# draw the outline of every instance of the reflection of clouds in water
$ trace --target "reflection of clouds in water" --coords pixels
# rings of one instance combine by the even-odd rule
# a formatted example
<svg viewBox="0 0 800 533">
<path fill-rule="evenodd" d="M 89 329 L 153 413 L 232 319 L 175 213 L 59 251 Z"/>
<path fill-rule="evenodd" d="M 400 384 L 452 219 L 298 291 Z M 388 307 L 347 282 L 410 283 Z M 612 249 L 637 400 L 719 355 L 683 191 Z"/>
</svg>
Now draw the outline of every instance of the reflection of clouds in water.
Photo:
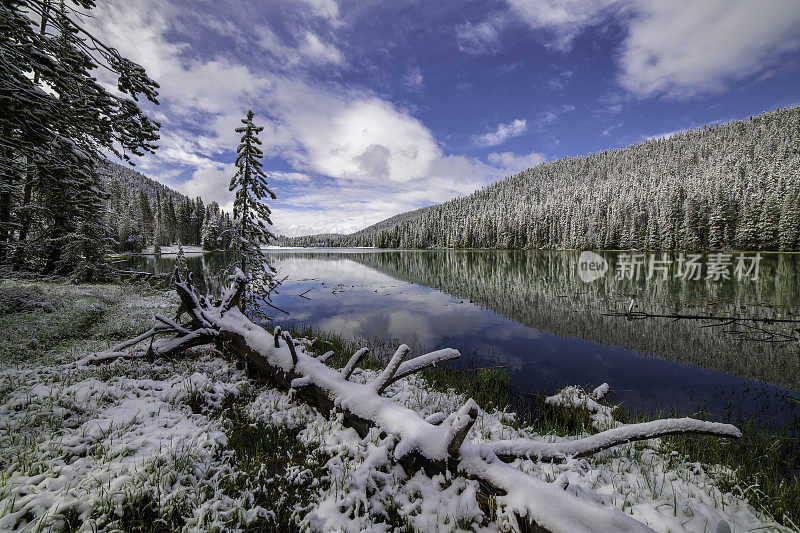
<svg viewBox="0 0 800 533">
<path fill-rule="evenodd" d="M 361 337 L 365 336 L 360 331 L 362 328 L 362 319 L 360 315 L 339 315 L 316 321 L 318 327 L 326 331 L 338 333 L 348 338 Z"/>
<path fill-rule="evenodd" d="M 406 335 L 416 343 L 428 347 L 432 347 L 441 343 L 444 335 L 451 337 L 459 337 L 478 334 L 481 329 L 480 316 L 468 309 L 457 309 L 445 310 L 439 309 L 435 312 L 428 311 L 424 313 L 401 310 L 390 312 L 389 330 L 393 338 L 403 339 Z"/>
<path fill-rule="evenodd" d="M 435 342 L 435 334 L 431 326 L 431 321 L 430 316 L 425 316 L 407 311 L 402 310 L 389 313 L 388 333 L 391 338 L 404 339 L 408 339 L 412 342 L 423 345 L 430 345 Z"/>
<path fill-rule="evenodd" d="M 379 284 L 392 285 L 407 284 L 351 260 L 343 259 L 327 260 L 277 256 L 272 263 L 281 276 L 289 276 L 289 282 L 296 282 L 310 278 L 318 278 L 327 284 L 334 283 L 342 283 L 347 285 L 360 284 Z"/>
<path fill-rule="evenodd" d="M 308 321 L 314 318 L 314 314 L 309 311 L 304 312 L 293 310 L 289 312 L 289 316 L 282 313 L 276 313 L 273 311 L 272 315 L 275 315 L 278 320 L 284 319 L 288 319 L 294 321 Z"/>
<path fill-rule="evenodd" d="M 322 317 L 316 321 L 322 329 L 339 332 L 352 337 L 380 337 L 398 340 L 402 342 L 431 347 L 440 344 L 445 336 L 449 337 L 475 335 L 480 329 L 480 319 L 475 313 L 458 310 L 442 313 L 431 310 L 422 311 L 405 309 L 394 310 L 383 308 L 374 308 L 361 311 Z"/>
<path fill-rule="evenodd" d="M 487 312 L 477 306 L 438 291 L 397 280 L 374 271 L 368 267 L 347 259 L 327 260 L 300 258 L 284 258 L 284 276 L 291 270 L 303 279 L 312 278 L 318 279 L 287 284 L 281 299 L 285 308 L 293 314 L 287 319 L 299 323 L 312 323 L 322 329 L 339 333 L 349 337 L 375 338 L 382 337 L 429 348 L 450 343 L 456 338 L 461 348 L 477 349 L 480 359 L 491 363 L 490 353 L 508 363 L 523 362 L 530 359 L 530 346 L 525 347 L 525 342 L 537 341 L 542 334 L 507 319 Z M 306 296 L 312 300 L 299 299 L 295 296 L 310 288 Z M 502 341 L 503 347 L 498 351 L 497 341 Z M 341 282 L 345 287 L 336 287 Z"/>
</svg>

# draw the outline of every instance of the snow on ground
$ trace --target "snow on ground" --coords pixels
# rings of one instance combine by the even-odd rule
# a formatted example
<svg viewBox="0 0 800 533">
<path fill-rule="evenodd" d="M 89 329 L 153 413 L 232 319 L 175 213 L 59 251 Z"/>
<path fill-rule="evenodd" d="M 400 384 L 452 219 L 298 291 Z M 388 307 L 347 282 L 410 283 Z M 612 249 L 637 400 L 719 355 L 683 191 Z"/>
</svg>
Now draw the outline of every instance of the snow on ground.
<svg viewBox="0 0 800 533">
<path fill-rule="evenodd" d="M 255 521 L 268 528 L 274 514 L 256 503 L 256 486 L 234 494 L 220 488 L 225 481 L 242 474 L 225 437 L 228 422 L 218 414 L 225 398 L 241 403 L 246 417 L 255 425 L 296 429 L 298 443 L 324 451 L 324 475 L 308 484 L 311 467 L 288 464 L 280 475 L 287 484 L 307 483 L 311 492 L 296 516 L 302 530 L 314 531 L 390 531 L 407 525 L 414 531 L 507 531 L 514 521 L 499 508 L 490 522 L 477 502 L 486 500 L 477 482 L 447 475 L 408 474 L 390 461 L 396 442 L 376 429 L 362 439 L 337 418 L 329 419 L 283 393 L 251 383 L 237 365 L 211 348 L 171 360 L 137 360 L 74 368 L 68 363 L 120 340 L 120 332 L 147 328 L 141 317 L 168 309 L 170 301 L 166 295 L 111 286 L 49 286 L 43 292 L 56 297 L 69 290 L 75 307 L 96 305 L 104 311 L 90 338 L 42 352 L 41 360 L 11 358 L 9 344 L 3 345 L 0 378 L 0 530 L 106 530 L 118 528 L 130 502 L 149 494 L 164 517 L 171 511 L 182 513 L 185 531 L 238 530 Z M 656 440 L 606 450 L 593 457 L 557 463 L 516 460 L 517 467 L 576 496 L 618 508 L 659 531 L 726 531 L 785 531 L 736 496 L 720 492 L 715 481 L 727 472 L 689 461 L 661 450 Z M 420 377 L 412 376 L 389 386 L 385 394 L 422 416 L 440 419 L 457 411 L 467 399 L 457 394 L 430 391 Z M 540 437 L 555 443 L 560 437 L 535 435 L 529 429 L 515 429 L 513 413 L 481 412 L 468 438 L 478 441 Z M 563 394 L 594 408 L 592 395 L 576 389 Z M 365 383 L 375 378 L 378 372 L 356 369 L 352 380 Z M 25 320 L 48 324 L 48 311 L 36 308 Z M 63 312 L 67 297 L 54 307 Z"/>
<path fill-rule="evenodd" d="M 156 367 L 147 369 L 161 379 L 143 378 L 131 379 L 120 376 L 103 379 L 86 375 L 57 380 L 55 375 L 7 372 L 6 379 L 25 383 L 6 395 L 0 410 L 3 420 L 0 430 L 4 446 L 0 452 L 0 463 L 3 467 L 3 485 L 0 493 L 0 529 L 40 529 L 54 525 L 58 530 L 69 510 L 85 530 L 111 523 L 126 496 L 137 490 L 152 489 L 162 496 L 165 506 L 195 494 L 197 482 L 209 482 L 224 466 L 225 435 L 219 424 L 201 415 L 193 414 L 187 403 L 191 391 L 200 391 L 209 404 L 220 401 L 225 393 L 235 393 L 242 378 L 209 359 L 198 365 L 203 370 L 185 377 L 172 368 Z M 193 509 L 193 522 L 198 525 L 203 523 L 202 506 Z"/>
<path fill-rule="evenodd" d="M 556 394 L 548 397 L 544 400 L 547 404 L 555 406 L 565 406 L 588 411 L 591 417 L 593 425 L 597 430 L 604 430 L 619 426 L 619 424 L 613 420 L 613 411 L 612 407 L 598 403 L 608 392 L 611 389 L 607 383 L 603 383 L 588 394 L 579 387 L 573 386 L 569 386 L 564 388 Z"/>
</svg>

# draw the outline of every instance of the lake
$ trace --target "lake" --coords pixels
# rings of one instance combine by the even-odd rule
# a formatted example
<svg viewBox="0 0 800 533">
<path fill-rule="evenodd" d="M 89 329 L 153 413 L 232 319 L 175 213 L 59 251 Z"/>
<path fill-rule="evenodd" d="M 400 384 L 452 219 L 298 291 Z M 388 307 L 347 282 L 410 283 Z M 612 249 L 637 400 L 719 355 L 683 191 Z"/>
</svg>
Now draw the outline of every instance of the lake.
<svg viewBox="0 0 800 533">
<path fill-rule="evenodd" d="M 800 254 L 746 254 L 718 255 L 602 253 L 591 257 L 572 251 L 281 249 L 266 254 L 285 280 L 271 301 L 290 315 L 268 310 L 283 327 L 308 325 L 352 338 L 386 339 L 409 344 L 415 353 L 440 347 L 455 347 L 463 353 L 460 364 L 475 367 L 507 364 L 515 392 L 551 393 L 570 383 L 592 388 L 606 381 L 613 390 L 613 401 L 635 411 L 676 410 L 734 423 L 752 416 L 765 425 L 797 425 L 800 420 L 800 344 L 796 330 L 800 324 L 666 319 L 627 320 L 624 316 L 603 316 L 608 312 L 626 313 L 634 296 L 637 310 L 649 313 L 792 320 L 800 317 Z M 137 256 L 117 265 L 121 268 L 165 272 L 171 270 L 175 256 Z M 190 270 L 219 269 L 231 259 L 222 252 L 187 257 Z"/>
</svg>

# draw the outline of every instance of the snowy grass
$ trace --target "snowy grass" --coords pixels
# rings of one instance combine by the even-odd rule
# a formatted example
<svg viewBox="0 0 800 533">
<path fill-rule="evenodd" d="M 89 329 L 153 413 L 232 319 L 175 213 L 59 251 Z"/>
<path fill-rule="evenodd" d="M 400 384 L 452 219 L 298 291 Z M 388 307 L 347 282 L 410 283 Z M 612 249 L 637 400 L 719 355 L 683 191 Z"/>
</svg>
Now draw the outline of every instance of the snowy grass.
<svg viewBox="0 0 800 533">
<path fill-rule="evenodd" d="M 800 524 L 800 427 L 786 427 L 773 431 L 764 431 L 763 421 L 752 418 L 737 425 L 744 435 L 739 439 L 720 439 L 708 436 L 668 436 L 663 439 L 664 447 L 689 461 L 721 466 L 724 474 L 718 478 L 721 489 L 738 495 L 765 514 L 775 517 L 780 523 L 797 529 Z M 652 419 L 654 414 L 628 413 L 620 409 L 615 418 L 627 422 L 637 422 Z M 674 413 L 664 413 L 660 416 L 684 416 Z"/>
<path fill-rule="evenodd" d="M 331 419 L 245 375 L 243 366 L 209 347 L 171 360 L 120 360 L 100 366 L 72 367 L 67 364 L 148 328 L 155 313 L 172 314 L 176 298 L 140 285 L 73 285 L 53 283 L 0 284 L 0 296 L 21 286 L 43 304 L 0 315 L 0 366 L 0 530 L 49 531 L 287 531 L 507 531 L 513 524 L 478 482 L 450 476 L 409 475 L 389 460 L 395 441 L 377 428 L 363 439 L 336 418 Z M 784 530 L 725 483 L 733 471 L 672 448 L 667 439 L 609 449 L 595 457 L 556 464 L 519 460 L 517 466 L 574 494 L 621 509 L 660 531 L 714 531 L 722 519 L 735 530 Z M 470 395 L 479 399 L 483 408 L 469 436 L 473 440 L 537 437 L 558 440 L 558 434 L 592 432 L 591 420 L 579 413 L 567 424 L 560 415 L 575 411 L 541 402 L 537 410 L 554 409 L 533 426 L 508 409 L 507 377 L 501 371 L 452 373 L 435 371 L 396 382 L 385 394 L 424 416 L 454 413 Z M 301 341 L 316 354 L 335 351 L 330 364 L 342 364 L 355 348 L 339 337 L 319 335 Z M 352 378 L 364 382 L 375 378 L 380 362 L 376 357 Z"/>
</svg>

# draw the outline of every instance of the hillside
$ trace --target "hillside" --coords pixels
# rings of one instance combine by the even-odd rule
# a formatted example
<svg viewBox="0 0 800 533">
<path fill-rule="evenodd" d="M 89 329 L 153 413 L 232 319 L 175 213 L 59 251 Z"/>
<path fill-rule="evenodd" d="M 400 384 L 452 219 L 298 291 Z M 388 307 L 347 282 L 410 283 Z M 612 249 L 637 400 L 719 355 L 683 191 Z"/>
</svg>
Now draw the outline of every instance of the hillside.
<svg viewBox="0 0 800 533">
<path fill-rule="evenodd" d="M 128 166 L 124 166 L 110 161 L 105 161 L 97 164 L 97 172 L 103 182 L 106 186 L 107 190 L 115 183 L 127 191 L 142 191 L 152 204 L 158 198 L 171 200 L 176 205 L 183 201 L 189 201 L 188 197 L 150 178 Z"/>
<path fill-rule="evenodd" d="M 114 240 L 113 249 L 119 252 L 140 252 L 147 246 L 178 244 L 202 246 L 212 249 L 227 246 L 228 234 L 223 233 L 233 225 L 229 214 L 222 211 L 216 202 L 205 205 L 200 197 L 192 199 L 128 167 L 106 161 L 97 165 L 98 173 L 108 194 L 106 224 Z"/>
<path fill-rule="evenodd" d="M 664 139 L 653 139 L 622 148 L 579 157 L 567 157 L 541 164 L 504 179 L 471 194 L 436 205 L 397 215 L 350 235 L 325 238 L 324 245 L 394 248 L 525 248 L 674 249 L 697 250 L 713 249 L 800 250 L 800 107 L 770 111 L 744 120 L 681 132 Z M 287 245 L 319 245 L 324 242 L 312 236 L 280 240 Z"/>
</svg>

